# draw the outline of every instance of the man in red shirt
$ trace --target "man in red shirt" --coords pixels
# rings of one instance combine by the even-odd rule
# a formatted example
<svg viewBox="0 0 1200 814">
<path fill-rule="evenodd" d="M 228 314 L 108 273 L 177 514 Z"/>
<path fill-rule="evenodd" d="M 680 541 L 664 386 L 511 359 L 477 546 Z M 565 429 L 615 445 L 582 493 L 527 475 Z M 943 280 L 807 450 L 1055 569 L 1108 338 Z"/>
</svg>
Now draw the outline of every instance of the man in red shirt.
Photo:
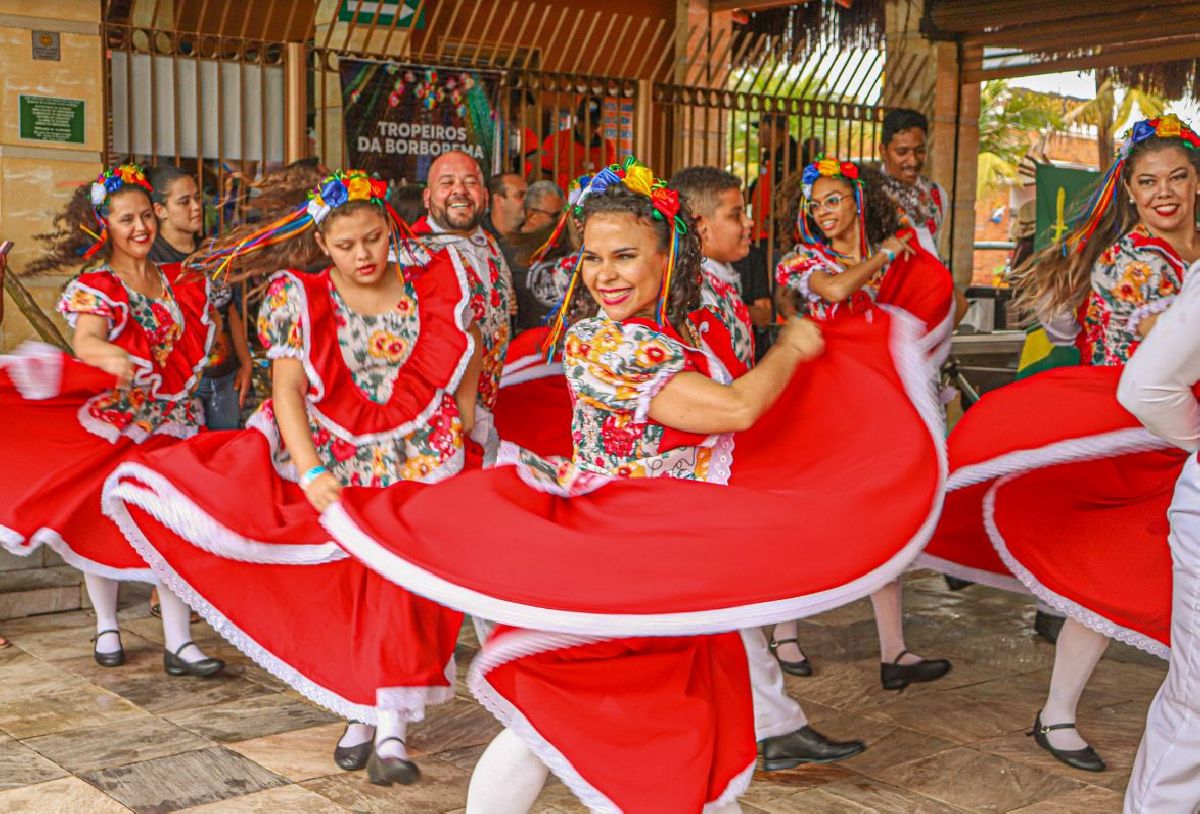
<svg viewBox="0 0 1200 814">
<path fill-rule="evenodd" d="M 568 189 L 572 180 L 580 175 L 591 174 L 606 166 L 615 163 L 617 159 L 615 142 L 603 137 L 603 103 L 599 97 L 587 97 L 581 102 L 576 114 L 574 126 L 571 130 L 563 130 L 547 136 L 542 145 L 541 165 L 543 176 L 555 181 L 561 189 Z"/>
</svg>

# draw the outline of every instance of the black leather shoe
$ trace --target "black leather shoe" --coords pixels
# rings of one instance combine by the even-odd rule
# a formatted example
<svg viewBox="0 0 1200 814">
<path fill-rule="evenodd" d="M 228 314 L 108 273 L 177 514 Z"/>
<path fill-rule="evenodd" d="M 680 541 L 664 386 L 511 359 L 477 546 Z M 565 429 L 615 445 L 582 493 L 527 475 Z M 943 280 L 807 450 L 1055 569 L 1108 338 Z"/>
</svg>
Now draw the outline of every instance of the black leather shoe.
<svg viewBox="0 0 1200 814">
<path fill-rule="evenodd" d="M 1056 644 L 1058 637 L 1065 622 L 1065 616 L 1058 616 L 1039 610 L 1035 612 L 1034 629 L 1036 634 L 1051 644 Z"/>
<path fill-rule="evenodd" d="M 812 728 L 806 725 L 800 729 L 785 735 L 767 738 L 759 742 L 762 771 L 778 771 L 790 769 L 804 763 L 822 764 L 836 762 L 863 752 L 867 746 L 861 741 L 838 742 L 830 740 Z"/>
<path fill-rule="evenodd" d="M 962 579 L 948 575 L 944 575 L 945 582 L 949 590 L 953 592 L 957 592 L 962 590 L 975 584 L 974 582 L 968 580 Z"/>
<path fill-rule="evenodd" d="M 333 751 L 333 760 L 343 772 L 360 772 L 367 766 L 367 760 L 375 749 L 375 744 L 371 743 L 372 739 L 368 738 L 357 746 L 334 746 Z"/>
<path fill-rule="evenodd" d="M 390 786 L 394 784 L 410 785 L 416 782 L 420 776 L 420 771 L 416 764 L 410 760 L 393 757 L 381 757 L 376 749 L 372 748 L 366 765 L 369 782 L 375 785 L 384 786 Z M 384 738 L 380 745 L 395 740 L 403 745 L 401 738 Z"/>
<path fill-rule="evenodd" d="M 164 649 L 164 669 L 167 674 L 173 676 L 182 676 L 187 675 L 204 678 L 211 677 L 224 669 L 225 661 L 215 658 L 206 658 L 199 661 L 191 662 L 183 659 L 178 655 L 187 647 L 194 646 L 194 642 L 188 641 L 174 652 Z"/>
<path fill-rule="evenodd" d="M 911 664 L 898 664 L 899 660 L 910 651 L 903 650 L 894 663 L 881 663 L 881 683 L 884 690 L 902 690 L 912 683 L 930 682 L 945 676 L 951 669 L 951 663 L 946 659 L 924 660 Z"/>
<path fill-rule="evenodd" d="M 1057 730 L 1076 729 L 1075 723 L 1056 724 L 1047 726 L 1042 724 L 1039 711 L 1032 730 L 1025 734 L 1033 736 L 1036 744 L 1047 751 L 1059 761 L 1073 768 L 1090 772 L 1102 772 L 1106 770 L 1106 764 L 1090 745 L 1078 750 L 1064 750 L 1053 747 L 1046 737 L 1047 733 Z"/>
<path fill-rule="evenodd" d="M 777 649 L 779 645 L 787 643 L 796 643 L 799 649 L 799 644 L 797 638 L 788 638 L 780 640 L 770 640 L 769 649 L 778 662 L 783 672 L 800 677 L 808 677 L 813 675 L 813 669 L 807 657 L 803 657 L 798 661 L 785 661 L 778 656 Z"/>
<path fill-rule="evenodd" d="M 98 651 L 94 650 L 94 659 L 98 665 L 105 667 L 116 667 L 125 664 L 125 655 L 122 646 L 115 651 L 102 653 Z M 105 634 L 116 634 L 119 641 L 120 633 L 118 629 L 101 630 L 91 641 L 96 642 Z"/>
</svg>

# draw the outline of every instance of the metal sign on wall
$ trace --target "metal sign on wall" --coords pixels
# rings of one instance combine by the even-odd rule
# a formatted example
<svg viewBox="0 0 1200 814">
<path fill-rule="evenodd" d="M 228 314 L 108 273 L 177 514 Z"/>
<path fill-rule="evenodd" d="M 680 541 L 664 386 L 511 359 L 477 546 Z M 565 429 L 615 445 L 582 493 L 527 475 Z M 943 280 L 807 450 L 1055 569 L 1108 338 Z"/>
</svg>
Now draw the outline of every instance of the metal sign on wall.
<svg viewBox="0 0 1200 814">
<path fill-rule="evenodd" d="M 29 140 L 81 144 L 85 143 L 85 101 L 19 94 L 19 138 Z"/>
</svg>

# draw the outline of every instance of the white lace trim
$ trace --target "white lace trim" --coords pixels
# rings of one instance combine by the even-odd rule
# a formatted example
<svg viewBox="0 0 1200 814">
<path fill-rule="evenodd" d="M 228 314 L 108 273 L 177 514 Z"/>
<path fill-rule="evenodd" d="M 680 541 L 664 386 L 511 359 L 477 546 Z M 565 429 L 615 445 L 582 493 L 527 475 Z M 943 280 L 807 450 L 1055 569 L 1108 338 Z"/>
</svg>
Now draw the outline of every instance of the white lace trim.
<svg viewBox="0 0 1200 814">
<path fill-rule="evenodd" d="M 513 360 L 506 360 L 502 370 L 502 376 L 506 376 L 511 373 L 514 373 L 523 369 L 534 365 L 546 363 L 546 360 L 543 355 L 539 354 L 532 354 Z"/>
<path fill-rule="evenodd" d="M 702 810 L 702 814 L 710 814 L 716 812 L 735 801 L 745 794 L 751 784 L 756 767 L 757 759 L 752 759 L 748 765 L 740 773 L 730 780 L 725 789 L 716 800 L 706 803 Z"/>
<path fill-rule="evenodd" d="M 378 710 L 395 711 L 404 721 L 415 722 L 424 719 L 425 706 L 452 700 L 454 687 L 412 687 L 378 688 L 376 692 L 377 707 L 373 707 L 351 702 L 330 689 L 313 682 L 293 667 L 267 650 L 234 624 L 203 597 L 167 563 L 145 537 L 125 507 L 119 495 L 106 496 L 104 511 L 118 526 L 134 548 L 151 565 L 152 573 L 162 584 L 200 614 L 219 635 L 265 670 L 310 700 L 343 718 L 375 725 L 379 723 Z"/>
<path fill-rule="evenodd" d="M 63 364 L 63 351 L 47 343 L 27 341 L 23 343 L 9 355 L 0 355 L 0 369 L 4 370 L 21 396 L 29 400 L 43 400 L 55 397 L 61 392 Z"/>
<path fill-rule="evenodd" d="M 1020 593 L 1028 593 L 1026 587 L 1014 577 L 995 573 L 982 569 L 973 568 L 922 552 L 913 563 L 912 569 L 930 568 L 956 578 L 999 589 Z"/>
<path fill-rule="evenodd" d="M 539 357 L 535 357 L 533 362 L 527 363 L 523 360 L 519 366 L 505 366 L 499 385 L 501 389 L 514 386 L 538 379 L 564 375 L 564 369 L 561 361 L 537 364 Z"/>
<path fill-rule="evenodd" d="M 1138 327 L 1144 319 L 1150 316 L 1164 313 L 1176 299 L 1177 295 L 1167 295 L 1159 298 L 1135 309 L 1127 319 L 1127 330 L 1136 335 Z"/>
<path fill-rule="evenodd" d="M 358 435 L 325 415 L 317 405 L 326 397 L 325 383 L 311 362 L 311 327 L 308 323 L 310 315 L 306 290 L 303 283 L 294 272 L 287 270 L 277 272 L 270 281 L 289 277 L 300 302 L 299 317 L 301 326 L 302 352 L 286 346 L 268 348 L 268 359 L 295 358 L 300 359 L 314 393 L 306 394 L 305 400 L 307 413 L 334 436 L 355 446 L 359 446 L 391 440 L 398 436 L 406 436 L 427 423 L 430 417 L 441 407 L 443 394 L 455 392 L 474 353 L 475 342 L 469 331 L 469 292 L 465 271 L 454 252 L 449 252 L 462 297 L 455 308 L 455 324 L 466 337 L 466 347 L 455 368 L 447 387 L 436 389 L 430 401 L 416 416 L 405 422 L 382 432 Z"/>
<path fill-rule="evenodd" d="M 198 402 L 196 406 L 200 423 L 194 425 L 181 423 L 173 420 L 162 422 L 148 432 L 135 421 L 122 428 L 89 414 L 93 404 L 107 397 L 107 393 L 102 393 L 87 400 L 77 411 L 77 420 L 84 430 L 111 443 L 115 443 L 123 437 L 139 444 L 153 436 L 165 436 L 185 440 L 196 435 L 203 420 L 203 408 Z"/>
<path fill-rule="evenodd" d="M 120 336 L 128 324 L 131 310 L 128 304 L 114 301 L 106 294 L 81 282 L 77 278 L 68 283 L 57 305 L 56 309 L 73 330 L 76 326 L 79 312 L 67 310 L 64 306 L 70 292 L 74 290 L 80 290 L 95 296 L 110 307 L 120 318 L 114 322 L 110 319 L 110 327 L 106 340 L 111 343 Z"/>
<path fill-rule="evenodd" d="M 77 554 L 56 530 L 45 527 L 41 528 L 29 539 L 12 529 L 0 524 L 0 545 L 11 554 L 24 557 L 32 554 L 42 545 L 47 545 L 69 565 L 79 571 L 119 581 L 154 582 L 154 574 L 147 568 L 135 568 L 119 569 L 96 562 Z"/>
<path fill-rule="evenodd" d="M 1157 640 L 1118 624 L 1109 618 L 1055 592 L 1045 586 L 1010 552 L 995 520 L 995 497 L 998 489 L 1020 475 L 1010 474 L 1001 479 L 989 489 L 983 500 L 984 523 L 989 538 L 1004 563 L 1035 597 L 1089 628 L 1107 637 L 1135 647 L 1164 659 L 1169 659 L 1170 649 Z"/>
<path fill-rule="evenodd" d="M 317 565 L 346 559 L 348 555 L 332 541 L 321 544 L 277 544 L 251 540 L 224 526 L 180 492 L 164 475 L 140 463 L 126 462 L 116 467 L 105 480 L 101 504 L 107 515 L 110 507 L 118 501 L 138 506 L 192 545 L 211 554 L 235 561 L 262 564 Z M 123 477 L 138 482 L 123 481 Z"/>
<path fill-rule="evenodd" d="M 643 423 L 647 421 L 652 400 L 682 369 L 672 367 L 660 370 L 646 383 L 638 388 L 638 396 L 633 417 L 633 421 L 637 423 Z"/>
<path fill-rule="evenodd" d="M 959 467 L 951 476 L 948 483 L 948 491 L 953 491 L 1023 471 L 1087 459 L 1097 459 L 1132 453 L 1172 448 L 1172 445 L 1156 437 L 1141 426 L 1122 429 L 1096 435 L 1069 439 L 1034 448 L 1016 450 L 979 463 Z"/>
</svg>

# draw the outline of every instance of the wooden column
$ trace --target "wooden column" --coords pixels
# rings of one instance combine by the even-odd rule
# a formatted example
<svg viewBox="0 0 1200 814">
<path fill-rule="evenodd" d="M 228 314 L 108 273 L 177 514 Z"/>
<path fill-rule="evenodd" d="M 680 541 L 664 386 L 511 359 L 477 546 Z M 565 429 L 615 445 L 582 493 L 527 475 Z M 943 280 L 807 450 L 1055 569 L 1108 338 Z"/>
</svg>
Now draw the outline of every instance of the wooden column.
<svg viewBox="0 0 1200 814">
<path fill-rule="evenodd" d="M 307 80 L 306 47 L 304 43 L 290 41 L 286 46 L 285 75 L 285 161 L 289 163 L 308 157 L 307 114 Z"/>
</svg>

